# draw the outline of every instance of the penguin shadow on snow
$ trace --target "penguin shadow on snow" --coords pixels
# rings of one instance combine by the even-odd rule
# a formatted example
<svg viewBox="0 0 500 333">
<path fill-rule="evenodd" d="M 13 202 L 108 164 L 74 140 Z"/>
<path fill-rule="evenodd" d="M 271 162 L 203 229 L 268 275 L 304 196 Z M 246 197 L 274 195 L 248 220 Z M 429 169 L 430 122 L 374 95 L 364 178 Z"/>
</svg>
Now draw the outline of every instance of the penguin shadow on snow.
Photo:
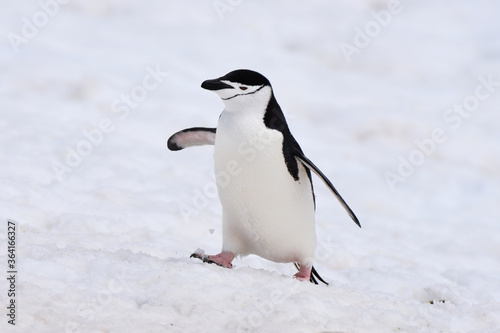
<svg viewBox="0 0 500 333">
<path fill-rule="evenodd" d="M 302 281 L 307 280 L 317 285 L 319 281 L 328 285 L 320 276 L 313 265 L 316 246 L 315 219 L 315 199 L 311 171 L 324 182 L 357 225 L 361 227 L 359 220 L 329 180 L 304 153 L 290 131 L 284 115 L 274 95 L 270 82 L 262 75 L 254 71 L 242 69 L 233 71 L 219 78 L 204 81 L 200 87 L 216 93 L 224 103 L 224 109 L 219 118 L 217 128 L 194 127 L 182 130 L 172 135 L 167 142 L 168 149 L 176 151 L 193 146 L 214 145 L 214 163 L 216 176 L 223 174 L 227 177 L 215 177 L 222 209 L 223 242 L 221 254 L 207 256 L 203 250 L 198 250 L 190 256 L 226 268 L 231 268 L 234 257 L 253 254 L 277 263 L 293 263 L 298 271 L 294 277 Z"/>
</svg>

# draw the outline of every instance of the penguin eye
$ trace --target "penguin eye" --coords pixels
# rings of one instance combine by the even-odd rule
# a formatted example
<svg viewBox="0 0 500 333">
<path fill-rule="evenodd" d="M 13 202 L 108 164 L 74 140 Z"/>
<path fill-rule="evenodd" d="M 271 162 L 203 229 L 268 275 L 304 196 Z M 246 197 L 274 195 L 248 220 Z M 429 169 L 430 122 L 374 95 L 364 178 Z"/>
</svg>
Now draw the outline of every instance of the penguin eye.
<svg viewBox="0 0 500 333">
<path fill-rule="evenodd" d="M 240 89 L 243 90 L 247 90 L 247 87 L 241 86 L 240 85 Z"/>
</svg>

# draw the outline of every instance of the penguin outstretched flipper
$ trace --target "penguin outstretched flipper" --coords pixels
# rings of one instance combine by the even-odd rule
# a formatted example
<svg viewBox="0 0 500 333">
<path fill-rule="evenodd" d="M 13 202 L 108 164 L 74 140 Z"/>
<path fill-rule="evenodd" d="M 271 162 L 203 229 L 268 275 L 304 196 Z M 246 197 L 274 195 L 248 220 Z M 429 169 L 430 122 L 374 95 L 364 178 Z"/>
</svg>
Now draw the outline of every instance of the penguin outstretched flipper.
<svg viewBox="0 0 500 333">
<path fill-rule="evenodd" d="M 296 149 L 294 152 L 294 156 L 307 168 L 315 173 L 328 187 L 335 196 L 355 223 L 361 228 L 360 222 L 352 210 L 347 204 L 331 182 L 322 172 L 320 169 L 315 166 L 313 162 L 306 157 L 300 150 Z"/>
<path fill-rule="evenodd" d="M 167 144 L 167 148 L 173 151 L 181 150 L 185 148 L 193 146 L 208 145 L 214 145 L 215 143 L 216 128 L 193 127 L 193 128 L 184 129 L 174 134 L 168 139 Z"/>
</svg>

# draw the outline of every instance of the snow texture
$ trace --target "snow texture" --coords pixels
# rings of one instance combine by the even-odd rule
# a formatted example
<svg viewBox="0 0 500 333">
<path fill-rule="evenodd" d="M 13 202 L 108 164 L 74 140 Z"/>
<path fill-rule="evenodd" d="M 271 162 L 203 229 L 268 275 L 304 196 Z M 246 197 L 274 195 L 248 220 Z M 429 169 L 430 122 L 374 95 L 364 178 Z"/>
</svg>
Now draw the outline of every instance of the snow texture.
<svg viewBox="0 0 500 333">
<path fill-rule="evenodd" d="M 0 16 L 0 240 L 0 268 L 7 272 L 7 219 L 17 221 L 17 315 L 15 328 L 6 322 L 7 280 L 0 282 L 1 332 L 498 332 L 500 328 L 500 185 L 500 2 L 487 0 L 397 1 L 368 0 L 256 1 L 75 0 L 3 1 Z M 357 228 L 325 186 L 315 177 L 318 245 L 315 268 L 331 285 L 318 286 L 293 279 L 294 265 L 272 263 L 255 256 L 235 260 L 231 270 L 188 258 L 198 247 L 213 255 L 221 248 L 221 209 L 215 190 L 212 146 L 196 147 L 177 152 L 166 150 L 166 139 L 180 129 L 197 126 L 215 127 L 223 105 L 216 95 L 200 88 L 201 82 L 239 68 L 249 68 L 263 73 L 271 82 L 292 131 L 306 154 L 332 181 L 359 218 L 363 228 Z"/>
</svg>

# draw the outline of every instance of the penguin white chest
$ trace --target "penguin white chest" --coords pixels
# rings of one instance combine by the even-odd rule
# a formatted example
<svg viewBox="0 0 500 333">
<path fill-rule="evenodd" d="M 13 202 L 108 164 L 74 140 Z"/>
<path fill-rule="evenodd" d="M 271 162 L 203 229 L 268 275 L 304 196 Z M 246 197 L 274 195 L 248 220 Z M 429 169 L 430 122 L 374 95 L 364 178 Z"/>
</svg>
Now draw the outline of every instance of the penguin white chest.
<svg viewBox="0 0 500 333">
<path fill-rule="evenodd" d="M 219 195 L 223 209 L 223 251 L 229 251 L 239 255 L 255 254 L 276 262 L 310 262 L 314 256 L 316 241 L 314 219 L 314 203 L 311 184 L 304 166 L 298 162 L 299 180 L 294 180 L 287 168 L 283 154 L 283 136 L 280 131 L 267 128 L 261 117 L 251 113 L 235 113 L 224 111 L 219 119 L 215 144 L 215 170 Z"/>
</svg>

